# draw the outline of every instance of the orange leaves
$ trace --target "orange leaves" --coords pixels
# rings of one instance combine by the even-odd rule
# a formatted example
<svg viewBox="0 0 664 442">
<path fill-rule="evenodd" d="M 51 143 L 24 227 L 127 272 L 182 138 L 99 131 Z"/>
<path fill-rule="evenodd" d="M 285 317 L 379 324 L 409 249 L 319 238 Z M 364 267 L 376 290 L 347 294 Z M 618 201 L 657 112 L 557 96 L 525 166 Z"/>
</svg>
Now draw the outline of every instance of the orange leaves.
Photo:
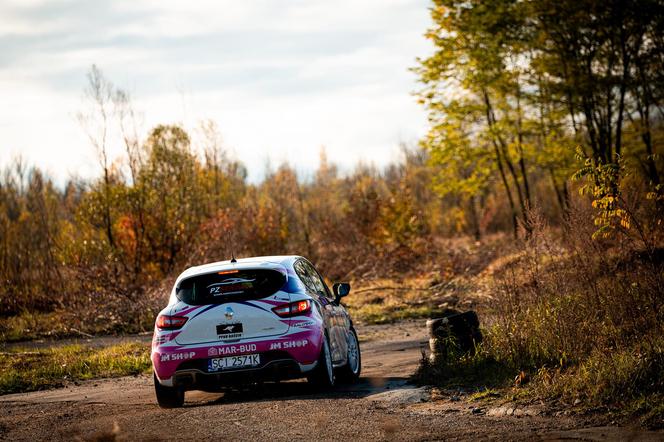
<svg viewBox="0 0 664 442">
<path fill-rule="evenodd" d="M 123 248 L 124 252 L 131 256 L 135 253 L 137 244 L 135 226 L 135 221 L 133 220 L 131 215 L 122 215 L 116 220 L 114 227 L 116 241 L 119 246 Z"/>
</svg>

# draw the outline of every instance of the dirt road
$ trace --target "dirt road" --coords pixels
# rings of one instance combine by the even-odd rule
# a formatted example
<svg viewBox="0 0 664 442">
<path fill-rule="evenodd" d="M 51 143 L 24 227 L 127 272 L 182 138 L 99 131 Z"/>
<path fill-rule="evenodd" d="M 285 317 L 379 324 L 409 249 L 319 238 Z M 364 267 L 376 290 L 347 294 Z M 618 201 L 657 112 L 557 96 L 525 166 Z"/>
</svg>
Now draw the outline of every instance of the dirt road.
<svg viewBox="0 0 664 442">
<path fill-rule="evenodd" d="M 270 385 L 250 390 L 219 393 L 187 392 L 185 408 L 164 411 L 155 404 L 152 381 L 149 376 L 130 377 L 92 381 L 57 390 L 0 396 L 0 440 L 205 440 L 473 440 L 491 438 L 506 440 L 537 440 L 566 439 L 601 440 L 663 440 L 664 434 L 613 427 L 597 427 L 592 421 L 572 416 L 551 416 L 536 410 L 502 412 L 503 408 L 481 409 L 461 396 L 444 395 L 432 398 L 428 390 L 407 384 L 407 379 L 416 367 L 421 356 L 420 344 L 426 340 L 423 324 L 408 323 L 392 326 L 361 328 L 363 375 L 360 384 L 342 387 L 333 393 L 312 393 L 306 382 L 296 381 Z"/>
</svg>

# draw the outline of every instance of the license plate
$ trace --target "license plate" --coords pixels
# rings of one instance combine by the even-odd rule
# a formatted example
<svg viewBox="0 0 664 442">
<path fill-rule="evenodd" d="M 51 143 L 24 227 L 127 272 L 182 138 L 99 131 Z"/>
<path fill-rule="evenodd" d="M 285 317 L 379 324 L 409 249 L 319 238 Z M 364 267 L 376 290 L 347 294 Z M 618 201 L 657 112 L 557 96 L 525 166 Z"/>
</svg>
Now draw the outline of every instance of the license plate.
<svg viewBox="0 0 664 442">
<path fill-rule="evenodd" d="M 232 369 L 258 366 L 260 363 L 260 354 L 250 354 L 248 355 L 243 355 L 209 359 L 208 362 L 208 371 L 211 372 Z"/>
</svg>

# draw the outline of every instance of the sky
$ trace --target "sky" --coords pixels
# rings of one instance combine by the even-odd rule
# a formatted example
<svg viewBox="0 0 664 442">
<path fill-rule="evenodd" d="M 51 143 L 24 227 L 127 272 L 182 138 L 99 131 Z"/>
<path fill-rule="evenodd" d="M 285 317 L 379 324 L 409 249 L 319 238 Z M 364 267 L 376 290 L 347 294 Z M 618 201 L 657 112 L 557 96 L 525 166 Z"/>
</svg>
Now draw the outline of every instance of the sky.
<svg viewBox="0 0 664 442">
<path fill-rule="evenodd" d="M 274 168 L 286 160 L 305 176 L 317 168 L 322 145 L 329 160 L 348 172 L 359 162 L 382 166 L 399 158 L 399 143 L 415 143 L 426 132 L 426 115 L 412 94 L 418 87 L 416 75 L 408 70 L 415 65 L 415 58 L 427 56 L 432 50 L 423 35 L 429 25 L 429 0 L 142 0 L 120 1 L 61 0 L 1 0 L 0 11 L 0 166 L 4 166 L 18 155 L 44 170 L 60 184 L 72 177 L 88 178 L 100 175 L 96 154 L 75 115 L 86 108 L 83 93 L 89 68 L 94 63 L 115 86 L 128 91 L 139 114 L 143 136 L 156 124 L 180 124 L 193 133 L 201 120 L 215 120 L 228 153 L 245 164 L 251 181 L 260 180 L 268 163 Z M 121 144 L 113 141 L 110 150 L 112 158 L 122 158 Z"/>
</svg>

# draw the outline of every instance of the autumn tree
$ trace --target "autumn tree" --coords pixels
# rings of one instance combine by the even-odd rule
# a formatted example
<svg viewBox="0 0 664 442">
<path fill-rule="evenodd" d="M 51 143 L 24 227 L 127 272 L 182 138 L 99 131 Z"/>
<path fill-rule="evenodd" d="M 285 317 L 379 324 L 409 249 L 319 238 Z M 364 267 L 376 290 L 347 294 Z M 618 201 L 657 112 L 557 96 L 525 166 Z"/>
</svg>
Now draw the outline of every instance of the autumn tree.
<svg viewBox="0 0 664 442">
<path fill-rule="evenodd" d="M 433 25 L 426 35 L 434 44 L 435 52 L 415 68 L 424 86 L 420 93 L 420 101 L 429 110 L 430 132 L 422 142 L 432 153 L 432 162 L 441 172 L 436 184 L 442 194 L 453 193 L 468 197 L 481 193 L 494 173 L 499 177 L 514 220 L 519 218 L 528 232 L 528 213 L 534 200 L 532 176 L 548 175 L 562 214 L 567 212 L 569 196 L 567 181 L 575 168 L 592 181 L 591 192 L 600 210 L 628 225 L 619 207 L 621 172 L 625 158 L 635 158 L 640 173 L 657 200 L 661 200 L 660 178 L 662 166 L 652 128 L 661 126 L 662 68 L 664 46 L 661 35 L 664 4 L 658 1 L 639 2 L 624 0 L 601 2 L 592 0 L 535 1 L 502 0 L 476 1 L 435 0 L 431 9 Z M 626 151 L 624 140 L 631 130 L 640 134 L 643 149 Z M 573 158 L 579 151 L 586 163 L 574 166 Z"/>
<path fill-rule="evenodd" d="M 460 182 L 456 188 L 438 185 L 443 193 L 454 192 L 469 198 L 479 194 L 489 175 L 488 167 L 498 172 L 510 208 L 515 234 L 519 217 L 528 226 L 527 214 L 532 204 L 528 164 L 532 149 L 526 131 L 525 74 L 523 64 L 528 52 L 522 43 L 526 36 L 525 18 L 517 1 L 499 0 L 490 3 L 436 0 L 431 10 L 434 26 L 425 34 L 434 44 L 437 51 L 430 57 L 419 61 L 419 66 L 415 69 L 425 87 L 420 93 L 420 101 L 428 108 L 431 131 L 422 143 L 433 151 L 433 162 L 450 160 L 451 174 Z"/>
<path fill-rule="evenodd" d="M 87 75 L 87 85 L 84 91 L 87 109 L 77 113 L 77 117 L 95 150 L 102 171 L 101 192 L 102 197 L 99 203 L 101 205 L 103 226 L 108 243 L 112 249 L 116 246 L 112 226 L 111 206 L 113 205 L 111 192 L 112 170 L 112 160 L 109 154 L 109 142 L 112 120 L 112 102 L 114 91 L 113 85 L 96 65 L 92 65 Z"/>
<path fill-rule="evenodd" d="M 162 274 L 168 274 L 173 268 L 180 254 L 191 245 L 195 233 L 205 215 L 200 178 L 200 164 L 191 149 L 189 135 L 179 126 L 159 125 L 152 130 L 145 143 L 146 161 L 138 174 L 136 186 L 143 188 L 147 196 L 146 209 L 148 216 L 146 222 L 148 226 L 146 236 L 152 261 L 158 264 Z"/>
<path fill-rule="evenodd" d="M 65 294 L 65 280 L 62 274 L 63 268 L 57 247 L 61 228 L 62 207 L 59 193 L 52 182 L 37 169 L 27 167 L 20 158 L 14 161 L 11 167 L 6 168 L 0 179 L 0 277 L 2 281 L 2 288 L 0 292 L 0 315 L 18 312 L 26 308 L 46 311 L 62 304 Z"/>
</svg>

